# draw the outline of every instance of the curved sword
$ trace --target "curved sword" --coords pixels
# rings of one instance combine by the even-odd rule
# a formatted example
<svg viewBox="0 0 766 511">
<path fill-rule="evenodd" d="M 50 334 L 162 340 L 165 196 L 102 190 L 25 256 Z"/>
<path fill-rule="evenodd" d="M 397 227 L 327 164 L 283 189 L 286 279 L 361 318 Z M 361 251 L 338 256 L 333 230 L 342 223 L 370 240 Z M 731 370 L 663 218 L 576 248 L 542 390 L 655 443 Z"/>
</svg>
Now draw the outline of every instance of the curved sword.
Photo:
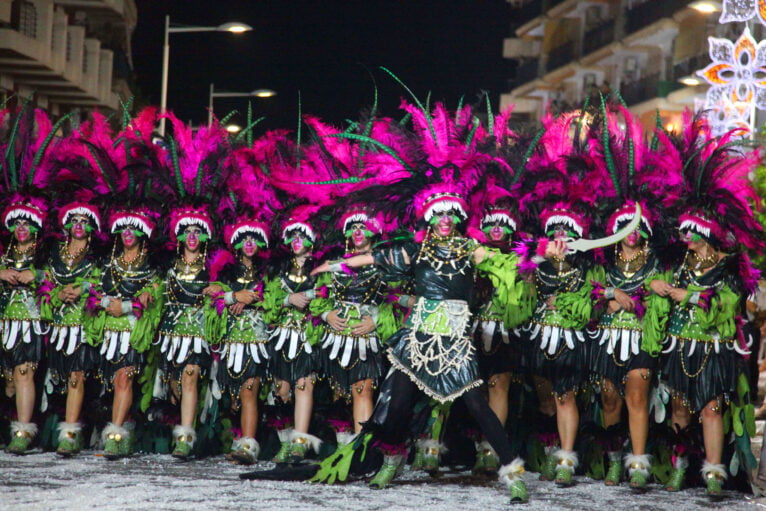
<svg viewBox="0 0 766 511">
<path fill-rule="evenodd" d="M 567 253 L 582 252 L 615 244 L 621 241 L 638 228 L 641 222 L 641 216 L 642 212 L 640 204 L 636 203 L 636 211 L 629 224 L 610 236 L 596 239 L 586 239 L 566 240 Z"/>
</svg>

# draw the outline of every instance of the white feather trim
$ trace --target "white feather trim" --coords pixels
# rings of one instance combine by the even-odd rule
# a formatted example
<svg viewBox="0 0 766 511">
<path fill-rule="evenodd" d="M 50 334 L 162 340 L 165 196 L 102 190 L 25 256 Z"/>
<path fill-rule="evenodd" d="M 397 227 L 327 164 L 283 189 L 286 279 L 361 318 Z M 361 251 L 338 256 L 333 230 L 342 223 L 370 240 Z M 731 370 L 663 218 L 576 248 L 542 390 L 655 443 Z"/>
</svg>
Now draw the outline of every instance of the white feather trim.
<svg viewBox="0 0 766 511">
<path fill-rule="evenodd" d="M 311 435 L 307 433 L 303 433 L 293 430 L 290 434 L 290 439 L 291 443 L 297 443 L 298 439 L 304 438 L 310 445 L 317 454 L 322 443 L 322 442 L 318 437 Z"/>
<path fill-rule="evenodd" d="M 506 484 L 510 489 L 510 485 L 515 481 L 522 478 L 525 471 L 524 466 L 524 459 L 518 457 L 509 464 L 501 466 L 498 471 L 498 477 L 499 481 Z"/>
<path fill-rule="evenodd" d="M 577 453 L 573 451 L 558 449 L 553 454 L 557 462 L 557 469 L 563 468 L 573 473 L 579 464 L 579 459 Z"/>
<path fill-rule="evenodd" d="M 648 478 L 651 465 L 651 459 L 649 455 L 643 454 L 641 455 L 629 454 L 624 457 L 624 466 L 627 470 L 629 475 L 631 475 L 635 472 L 639 472 Z"/>
</svg>

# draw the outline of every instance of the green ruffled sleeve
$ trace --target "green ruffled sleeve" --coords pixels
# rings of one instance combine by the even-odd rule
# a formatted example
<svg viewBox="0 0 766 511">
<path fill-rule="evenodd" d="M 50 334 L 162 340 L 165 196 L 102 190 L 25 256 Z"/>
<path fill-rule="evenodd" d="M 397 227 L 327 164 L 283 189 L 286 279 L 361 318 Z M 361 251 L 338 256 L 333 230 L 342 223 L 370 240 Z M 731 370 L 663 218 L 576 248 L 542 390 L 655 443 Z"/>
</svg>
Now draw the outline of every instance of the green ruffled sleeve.
<svg viewBox="0 0 766 511">
<path fill-rule="evenodd" d="M 399 329 L 400 323 L 397 319 L 393 304 L 387 303 L 382 303 L 378 308 L 378 316 L 376 326 L 377 333 L 381 341 L 384 342 Z"/>
<path fill-rule="evenodd" d="M 266 323 L 272 325 L 278 323 L 284 313 L 284 299 L 287 295 L 286 291 L 282 288 L 280 279 L 275 277 L 270 279 L 266 280 L 264 288 L 263 299 L 263 316 Z"/>
<path fill-rule="evenodd" d="M 596 267 L 589 270 L 586 274 L 584 283 L 578 291 L 560 293 L 555 297 L 554 304 L 558 312 L 562 318 L 561 327 L 576 329 L 581 329 L 585 327 L 591 319 L 593 311 L 593 305 L 591 294 L 593 288 L 592 281 L 601 282 L 606 278 L 602 267 Z"/>
<path fill-rule="evenodd" d="M 515 284 L 517 296 L 517 303 L 506 305 L 503 317 L 503 321 L 506 328 L 515 328 L 529 320 L 533 315 L 537 302 L 537 295 L 536 290 L 533 284 L 522 279 L 518 279 Z"/>
<path fill-rule="evenodd" d="M 714 330 L 718 332 L 722 338 L 731 338 L 736 336 L 737 329 L 735 319 L 737 313 L 740 297 L 727 286 L 725 286 L 710 296 L 709 305 L 706 309 L 698 304 L 693 306 L 693 321 L 704 330 Z M 682 306 L 688 306 L 689 300 L 695 292 L 702 292 L 706 289 L 696 286 L 691 285 L 686 288 L 688 292 L 686 297 L 681 303 Z"/>
<path fill-rule="evenodd" d="M 650 293 L 645 300 L 646 310 L 642 322 L 642 340 L 641 349 L 654 357 L 658 357 L 662 349 L 662 344 L 667 334 L 667 324 L 672 306 L 670 298 L 660 296 L 652 291 L 650 285 L 652 280 L 659 280 L 671 283 L 673 276 L 672 272 L 668 271 L 657 275 L 647 280 L 644 287 Z"/>
<path fill-rule="evenodd" d="M 321 316 L 323 313 L 334 310 L 334 300 L 331 295 L 325 298 L 321 297 L 317 295 L 316 298 L 312 299 L 309 305 L 309 312 L 314 316 Z M 322 273 L 317 280 L 315 288 L 319 288 L 325 285 L 329 291 L 332 292 L 332 284 L 331 282 L 332 278 L 330 273 Z"/>
<path fill-rule="evenodd" d="M 507 254 L 502 253 L 494 249 L 485 248 L 487 253 L 483 261 L 477 264 L 477 269 L 489 279 L 494 289 L 494 298 L 500 306 L 505 307 L 512 305 L 518 305 L 523 289 L 518 286 L 518 268 L 519 258 L 515 253 Z"/>
<path fill-rule="evenodd" d="M 130 342 L 132 347 L 141 354 L 151 347 L 155 334 L 160 322 L 163 305 L 164 287 L 158 280 L 151 283 L 142 289 L 136 294 L 136 298 L 145 292 L 149 292 L 153 299 L 149 306 L 143 309 L 141 316 L 135 323 L 131 332 Z"/>
</svg>

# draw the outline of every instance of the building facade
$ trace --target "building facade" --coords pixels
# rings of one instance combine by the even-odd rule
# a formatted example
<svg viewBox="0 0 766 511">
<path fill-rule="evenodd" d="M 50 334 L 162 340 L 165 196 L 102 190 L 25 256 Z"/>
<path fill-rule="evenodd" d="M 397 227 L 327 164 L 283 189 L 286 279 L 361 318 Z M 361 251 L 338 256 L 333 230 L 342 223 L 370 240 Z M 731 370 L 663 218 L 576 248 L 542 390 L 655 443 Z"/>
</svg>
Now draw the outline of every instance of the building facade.
<svg viewBox="0 0 766 511">
<path fill-rule="evenodd" d="M 58 115 L 74 110 L 96 108 L 104 110 L 119 110 L 119 99 L 126 100 L 131 96 L 132 65 L 130 50 L 131 36 L 137 21 L 135 0 L 0 0 L 0 98 L 31 98 L 36 105 Z"/>
<path fill-rule="evenodd" d="M 680 125 L 680 116 L 685 108 L 695 109 L 695 99 L 704 99 L 706 85 L 695 79 L 695 72 L 710 64 L 707 36 L 724 37 L 734 41 L 740 35 L 743 24 L 718 24 L 719 12 L 701 12 L 693 7 L 693 0 L 508 0 L 516 9 L 514 36 L 504 41 L 504 56 L 517 61 L 516 75 L 511 84 L 512 89 L 501 97 L 501 106 L 515 104 L 514 115 L 520 119 L 537 120 L 549 104 L 554 109 L 578 108 L 593 87 L 618 91 L 633 112 L 638 115 L 646 126 L 654 126 L 655 111 L 659 109 L 665 128 L 670 129 Z M 754 28 L 754 36 L 760 37 L 762 26 Z"/>
</svg>

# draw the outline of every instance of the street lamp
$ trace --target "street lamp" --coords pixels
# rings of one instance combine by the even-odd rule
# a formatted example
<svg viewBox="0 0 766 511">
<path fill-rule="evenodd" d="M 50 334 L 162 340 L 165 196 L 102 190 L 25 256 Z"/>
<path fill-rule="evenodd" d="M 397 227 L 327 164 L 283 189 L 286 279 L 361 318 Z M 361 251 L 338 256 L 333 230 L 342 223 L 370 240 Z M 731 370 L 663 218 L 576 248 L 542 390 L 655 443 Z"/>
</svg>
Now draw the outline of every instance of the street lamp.
<svg viewBox="0 0 766 511">
<path fill-rule="evenodd" d="M 169 37 L 171 33 L 208 32 L 228 32 L 238 34 L 252 30 L 252 27 L 246 24 L 237 22 L 231 22 L 216 26 L 171 26 L 169 14 L 165 16 L 165 20 L 162 75 L 162 83 L 161 94 L 160 113 L 163 114 L 167 111 L 167 94 L 169 63 Z M 165 131 L 166 119 L 163 117 L 160 122 L 160 134 L 164 137 Z"/>
<path fill-rule="evenodd" d="M 213 83 L 210 83 L 208 117 L 208 126 L 212 126 L 213 114 L 213 108 L 214 98 L 224 98 L 247 97 L 269 98 L 277 95 L 277 92 L 271 89 L 263 88 L 256 89 L 250 92 L 216 92 Z"/>
</svg>

